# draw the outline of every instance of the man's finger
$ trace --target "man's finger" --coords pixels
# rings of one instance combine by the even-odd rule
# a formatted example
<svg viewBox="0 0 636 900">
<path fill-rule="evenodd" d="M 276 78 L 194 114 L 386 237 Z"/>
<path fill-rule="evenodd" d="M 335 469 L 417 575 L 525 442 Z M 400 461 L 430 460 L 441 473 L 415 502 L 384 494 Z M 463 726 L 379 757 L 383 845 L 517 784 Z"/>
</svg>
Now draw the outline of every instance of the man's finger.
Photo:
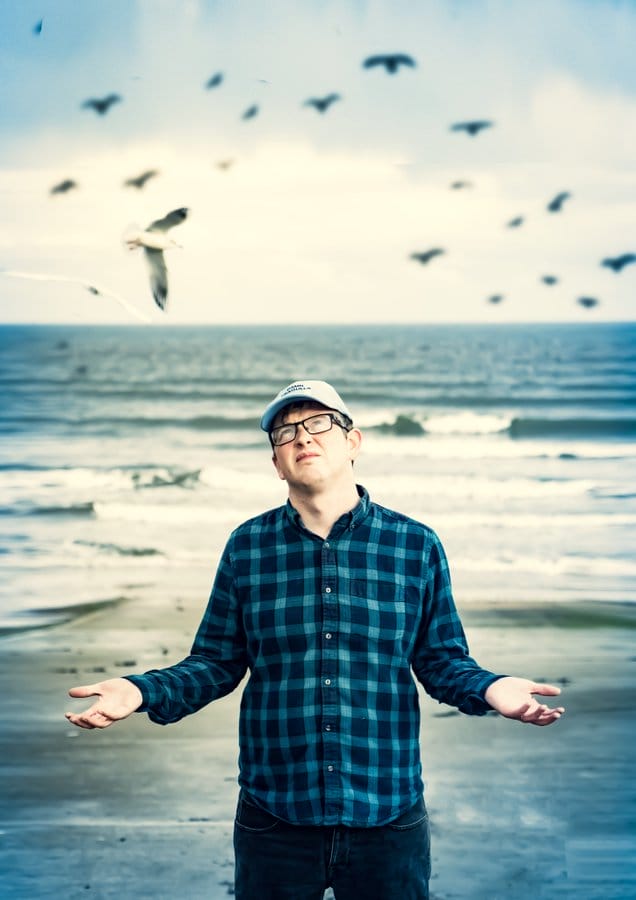
<svg viewBox="0 0 636 900">
<path fill-rule="evenodd" d="M 556 696 L 560 694 L 562 689 L 557 686 L 545 683 L 536 683 L 536 682 L 531 685 L 530 690 L 532 694 L 539 694 L 543 696 Z"/>
<path fill-rule="evenodd" d="M 100 693 L 99 688 L 99 683 L 89 685 L 75 686 L 69 690 L 69 696 L 80 698 L 92 696 Z"/>
</svg>

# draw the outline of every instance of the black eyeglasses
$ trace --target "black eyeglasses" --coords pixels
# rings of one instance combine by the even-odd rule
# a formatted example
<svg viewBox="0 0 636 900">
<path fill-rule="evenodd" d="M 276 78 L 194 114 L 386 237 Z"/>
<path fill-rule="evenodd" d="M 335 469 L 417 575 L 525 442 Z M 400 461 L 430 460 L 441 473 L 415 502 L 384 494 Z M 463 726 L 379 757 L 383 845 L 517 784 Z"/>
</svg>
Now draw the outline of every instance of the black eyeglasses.
<svg viewBox="0 0 636 900">
<path fill-rule="evenodd" d="M 302 425 L 307 432 L 312 435 L 326 432 L 332 429 L 334 423 L 347 432 L 352 429 L 341 421 L 335 413 L 328 412 L 313 415 L 303 420 L 296 422 L 281 425 L 271 430 L 270 437 L 273 446 L 280 446 L 293 441 L 296 437 L 299 425 Z"/>
</svg>

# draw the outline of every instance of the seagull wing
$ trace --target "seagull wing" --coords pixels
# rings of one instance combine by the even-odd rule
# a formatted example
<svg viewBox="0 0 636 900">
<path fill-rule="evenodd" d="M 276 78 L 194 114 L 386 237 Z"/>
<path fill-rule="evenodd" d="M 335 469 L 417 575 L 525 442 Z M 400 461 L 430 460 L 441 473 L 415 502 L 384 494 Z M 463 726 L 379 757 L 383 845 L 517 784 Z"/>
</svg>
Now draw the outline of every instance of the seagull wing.
<svg viewBox="0 0 636 900">
<path fill-rule="evenodd" d="M 162 218 L 154 221 L 148 226 L 147 231 L 166 231 L 173 227 L 182 223 L 186 218 L 188 214 L 188 208 L 180 208 L 172 211 Z"/>
<path fill-rule="evenodd" d="M 98 292 L 99 294 L 110 297 L 120 304 L 124 309 L 140 321 L 147 322 L 153 321 L 150 318 L 141 312 L 132 304 L 124 298 L 112 291 L 101 286 L 90 283 L 78 278 L 51 274 L 35 273 L 11 270 L 4 270 L 0 269 L 0 274 L 11 277 L 40 281 L 71 283 L 81 285 L 92 293 Z"/>
<path fill-rule="evenodd" d="M 163 253 L 161 250 L 148 248 L 144 248 L 146 258 L 150 272 L 150 281 L 151 289 L 155 302 L 160 309 L 164 310 L 167 302 L 168 292 L 168 285 L 167 270 Z"/>
</svg>

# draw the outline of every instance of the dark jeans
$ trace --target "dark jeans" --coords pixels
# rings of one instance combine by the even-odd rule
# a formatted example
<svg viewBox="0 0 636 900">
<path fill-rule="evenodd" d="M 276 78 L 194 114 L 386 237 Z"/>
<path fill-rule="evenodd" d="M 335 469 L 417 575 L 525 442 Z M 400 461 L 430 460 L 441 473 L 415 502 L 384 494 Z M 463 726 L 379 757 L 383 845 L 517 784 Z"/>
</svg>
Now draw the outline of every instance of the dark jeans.
<svg viewBox="0 0 636 900">
<path fill-rule="evenodd" d="M 423 799 L 391 823 L 380 827 L 356 828 L 341 826 L 298 826 L 289 824 L 258 808 L 241 792 L 234 826 L 234 841 L 236 868 L 235 900 L 322 900 L 325 889 L 331 886 L 338 900 L 428 900 L 428 882 L 430 875 L 430 844 L 428 819 Z"/>
</svg>

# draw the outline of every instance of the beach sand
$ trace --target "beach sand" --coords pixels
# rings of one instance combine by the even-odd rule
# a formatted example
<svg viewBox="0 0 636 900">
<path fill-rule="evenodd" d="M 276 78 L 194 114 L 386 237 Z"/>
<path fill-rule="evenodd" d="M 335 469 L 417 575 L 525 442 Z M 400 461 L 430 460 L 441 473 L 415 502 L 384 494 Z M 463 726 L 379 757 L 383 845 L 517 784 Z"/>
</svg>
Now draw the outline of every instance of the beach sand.
<svg viewBox="0 0 636 900">
<path fill-rule="evenodd" d="M 65 721 L 64 712 L 87 702 L 66 699 L 69 686 L 169 664 L 187 653 L 202 611 L 202 598 L 161 599 L 142 595 L 102 606 L 57 626 L 1 638 L 0 681 L 0 865 L 3 897 L 72 899 L 81 897 L 216 900 L 233 895 L 232 821 L 236 800 L 238 691 L 175 726 L 159 727 L 140 714 L 103 732 L 79 730 Z M 422 752 L 433 844 L 432 897 L 438 900 L 562 900 L 614 900 L 636 896 L 636 736 L 634 676 L 636 672 L 636 606 L 591 604 L 461 610 L 472 652 L 481 664 L 496 671 L 561 682 L 566 715 L 549 729 L 526 726 L 492 715 L 468 718 L 423 696 Z"/>
</svg>

